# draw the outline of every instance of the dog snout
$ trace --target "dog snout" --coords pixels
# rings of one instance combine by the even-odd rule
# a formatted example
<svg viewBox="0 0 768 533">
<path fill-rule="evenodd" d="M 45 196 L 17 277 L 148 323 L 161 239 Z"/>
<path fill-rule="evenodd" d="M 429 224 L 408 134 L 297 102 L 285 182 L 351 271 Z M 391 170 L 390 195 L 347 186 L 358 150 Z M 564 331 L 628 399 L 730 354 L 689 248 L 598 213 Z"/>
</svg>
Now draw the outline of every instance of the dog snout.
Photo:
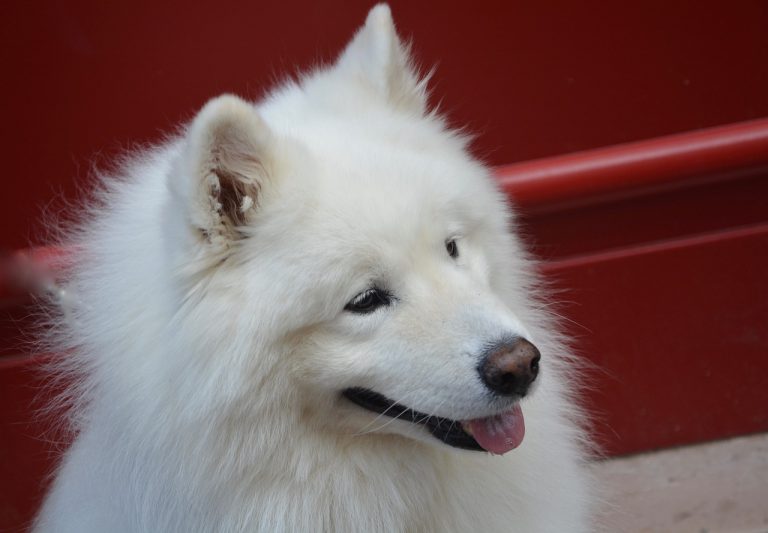
<svg viewBox="0 0 768 533">
<path fill-rule="evenodd" d="M 539 370 L 540 352 L 532 343 L 522 337 L 516 337 L 511 340 L 506 340 L 494 345 L 487 350 L 478 371 L 483 382 L 490 390 L 499 395 L 510 396 L 514 395 L 525 396 L 530 386 L 537 377 Z"/>
</svg>

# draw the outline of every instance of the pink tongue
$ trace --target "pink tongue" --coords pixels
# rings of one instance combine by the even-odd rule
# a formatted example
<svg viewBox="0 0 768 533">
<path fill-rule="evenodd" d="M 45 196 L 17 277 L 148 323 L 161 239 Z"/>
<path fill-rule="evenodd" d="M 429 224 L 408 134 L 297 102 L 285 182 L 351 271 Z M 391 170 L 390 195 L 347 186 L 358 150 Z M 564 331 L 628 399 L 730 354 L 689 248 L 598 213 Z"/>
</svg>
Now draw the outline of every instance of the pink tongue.
<svg viewBox="0 0 768 533">
<path fill-rule="evenodd" d="M 525 432 L 523 413 L 519 405 L 515 405 L 511 410 L 486 418 L 468 420 L 461 423 L 467 428 L 479 445 L 490 453 L 501 455 L 519 446 L 523 439 Z"/>
</svg>

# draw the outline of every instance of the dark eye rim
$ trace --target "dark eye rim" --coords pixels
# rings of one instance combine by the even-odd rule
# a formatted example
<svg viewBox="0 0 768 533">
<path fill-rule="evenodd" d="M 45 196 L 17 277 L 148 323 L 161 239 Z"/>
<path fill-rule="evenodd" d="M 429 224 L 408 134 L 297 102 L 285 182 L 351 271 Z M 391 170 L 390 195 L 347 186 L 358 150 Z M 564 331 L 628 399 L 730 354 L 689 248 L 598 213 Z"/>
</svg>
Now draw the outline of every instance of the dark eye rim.
<svg viewBox="0 0 768 533">
<path fill-rule="evenodd" d="M 393 297 L 386 291 L 377 287 L 372 287 L 362 292 L 357 295 L 345 305 L 344 310 L 357 314 L 369 314 L 374 312 L 381 307 L 390 305 Z"/>
<path fill-rule="evenodd" d="M 459 252 L 457 243 L 455 238 L 450 238 L 445 241 L 445 246 L 447 252 L 451 258 L 456 259 L 459 257 Z"/>
</svg>

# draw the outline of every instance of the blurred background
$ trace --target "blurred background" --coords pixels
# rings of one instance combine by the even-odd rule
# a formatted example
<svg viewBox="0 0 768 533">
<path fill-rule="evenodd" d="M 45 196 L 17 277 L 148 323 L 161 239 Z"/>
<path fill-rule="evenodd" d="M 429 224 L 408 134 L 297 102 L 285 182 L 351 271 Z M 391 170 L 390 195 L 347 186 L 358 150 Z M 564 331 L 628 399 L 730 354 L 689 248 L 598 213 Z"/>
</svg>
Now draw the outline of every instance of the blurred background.
<svg viewBox="0 0 768 533">
<path fill-rule="evenodd" d="M 622 456 L 768 431 L 768 282 L 768 1 L 614 2 L 437 2 L 392 0 L 390 4 L 401 36 L 413 39 L 414 55 L 425 71 L 435 65 L 431 101 L 447 112 L 451 124 L 477 134 L 473 153 L 496 168 L 503 186 L 520 208 L 526 236 L 562 299 L 560 305 L 579 354 L 596 366 L 587 395 L 596 437 L 607 456 Z M 6 0 L 0 7 L 2 143 L 5 170 L 0 205 L 0 246 L 6 257 L 0 281 L 0 530 L 21 530 L 35 508 L 57 452 L 40 437 L 43 425 L 34 415 L 43 355 L 28 352 L 16 339 L 27 323 L 30 282 L 21 286 L 9 265 L 44 264 L 56 251 L 33 248 L 44 244 L 43 211 L 56 211 L 90 186 L 93 168 L 104 168 L 123 151 L 159 140 L 218 93 L 231 92 L 256 100 L 277 82 L 304 69 L 332 60 L 362 23 L 373 1 L 322 1 L 123 2 Z M 757 483 L 757 497 L 768 501 L 766 486 Z M 679 531 L 693 525 L 691 516 L 683 516 Z"/>
</svg>

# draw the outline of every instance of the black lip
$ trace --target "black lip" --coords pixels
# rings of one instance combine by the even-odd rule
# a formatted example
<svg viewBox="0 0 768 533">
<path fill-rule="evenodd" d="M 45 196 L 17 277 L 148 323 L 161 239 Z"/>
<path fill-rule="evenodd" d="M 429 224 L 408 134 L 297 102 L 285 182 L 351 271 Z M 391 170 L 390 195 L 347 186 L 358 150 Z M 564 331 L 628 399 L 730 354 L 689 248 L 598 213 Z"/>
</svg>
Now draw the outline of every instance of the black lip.
<svg viewBox="0 0 768 533">
<path fill-rule="evenodd" d="M 470 434 L 464 431 L 460 422 L 446 418 L 428 415 L 398 404 L 382 395 L 368 389 L 356 387 L 345 389 L 342 393 L 344 397 L 359 406 L 376 413 L 406 421 L 423 426 L 437 439 L 450 446 L 462 449 L 476 451 L 485 451 Z"/>
</svg>

